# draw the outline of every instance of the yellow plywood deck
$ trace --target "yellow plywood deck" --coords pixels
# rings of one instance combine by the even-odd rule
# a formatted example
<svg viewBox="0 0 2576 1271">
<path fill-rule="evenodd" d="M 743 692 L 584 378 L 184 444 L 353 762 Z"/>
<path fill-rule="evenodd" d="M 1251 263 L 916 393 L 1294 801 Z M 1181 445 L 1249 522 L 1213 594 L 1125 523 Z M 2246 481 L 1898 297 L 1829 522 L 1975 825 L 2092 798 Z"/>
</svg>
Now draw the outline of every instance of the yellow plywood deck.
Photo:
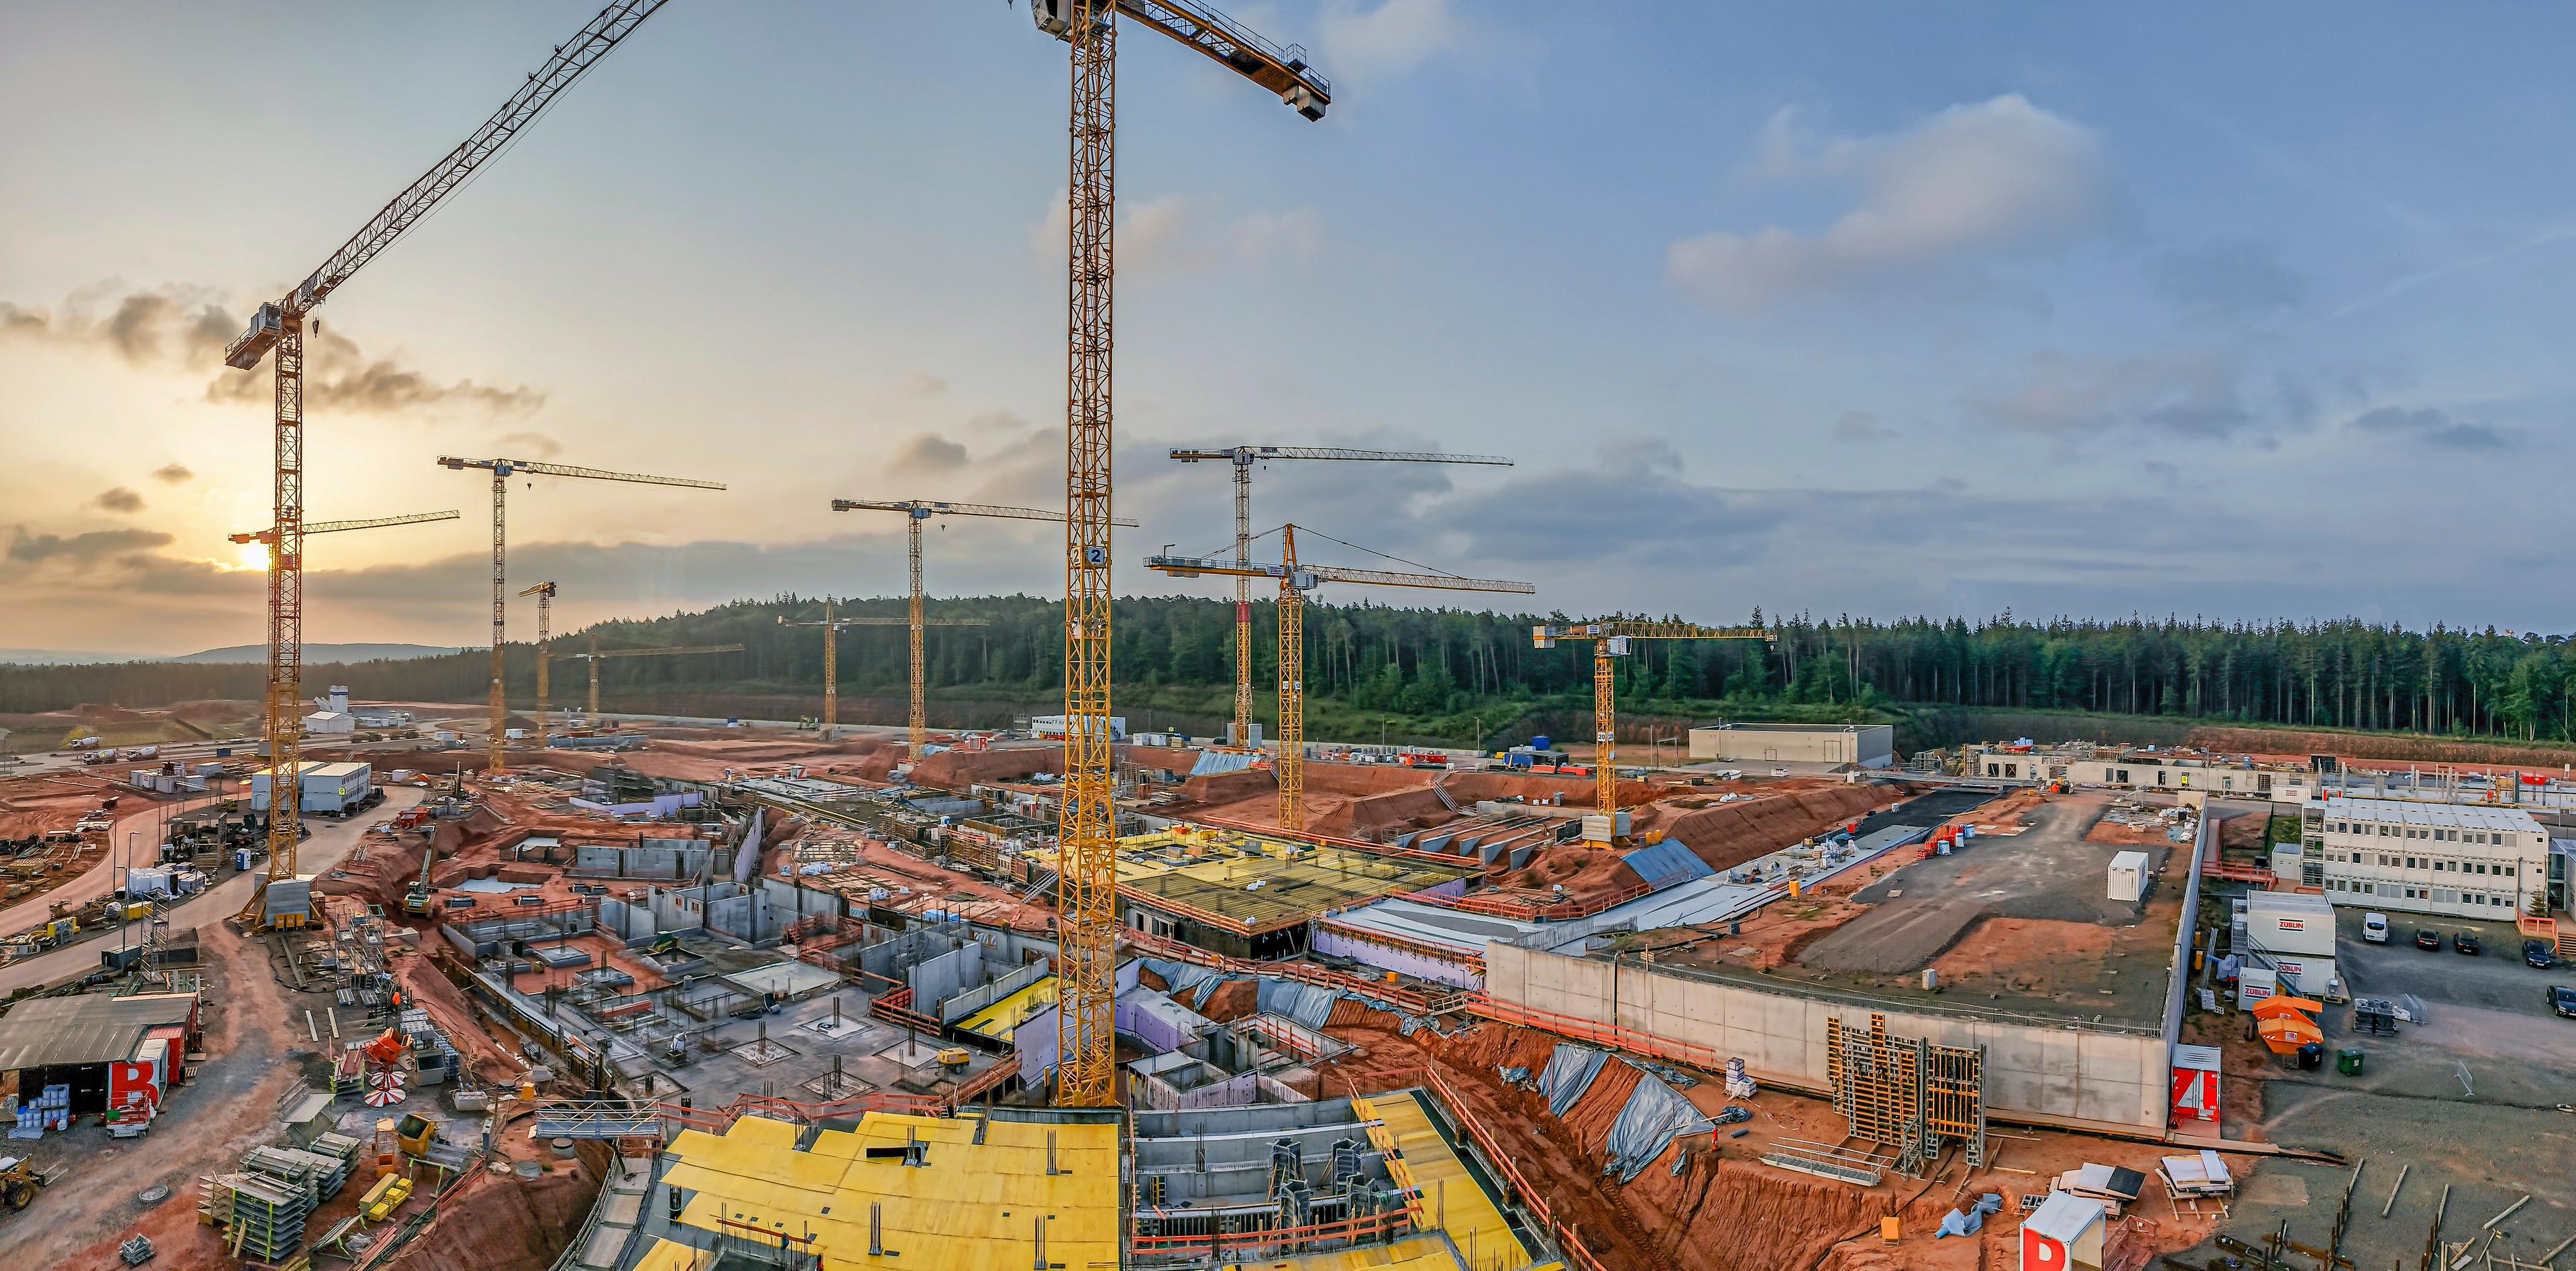
<svg viewBox="0 0 2576 1271">
<path fill-rule="evenodd" d="M 1388 1245 L 1374 1245 L 1326 1253 L 1294 1255 L 1252 1263 L 1227 1264 L 1229 1271 L 1470 1271 L 1446 1241 L 1437 1235 L 1416 1235 Z M 1510 1264 L 1506 1271 L 1520 1271 L 1518 1264 Z M 1482 1271 L 1492 1271 L 1490 1262 Z"/>
<path fill-rule="evenodd" d="M 1058 1002 L 1058 982 L 1056 977 L 1048 976 L 959 1021 L 956 1026 L 963 1030 L 1005 1042 L 1012 1041 L 1017 1027 Z"/>
<path fill-rule="evenodd" d="M 1352 1100 L 1355 1113 L 1362 1119 L 1381 1122 L 1368 1130 L 1372 1145 L 1388 1153 L 1387 1170 L 1398 1184 L 1418 1190 L 1413 1202 L 1418 1225 L 1442 1229 L 1471 1266 L 1528 1267 L 1532 1253 L 1521 1243 L 1494 1202 L 1440 1134 L 1416 1095 L 1402 1092 Z"/>
<path fill-rule="evenodd" d="M 1119 839 L 1116 861 L 1117 887 L 1149 905 L 1156 898 L 1263 929 L 1387 896 L 1425 889 L 1472 874 L 1468 869 L 1341 848 L 1318 846 L 1220 830 L 1161 831 Z M 1054 866 L 1054 857 L 1041 850 L 1032 857 Z"/>
<path fill-rule="evenodd" d="M 1020 1271 L 1033 1263 L 1038 1220 L 1044 1217 L 1048 1260 L 1074 1267 L 1115 1264 L 1119 1242 L 1117 1131 L 1114 1125 L 1055 1125 L 995 1120 L 981 1145 L 973 1143 L 977 1121 L 869 1113 L 852 1132 L 823 1132 L 811 1151 L 795 1152 L 796 1126 L 754 1117 L 741 1118 L 724 1137 L 686 1130 L 673 1142 L 669 1184 L 697 1192 L 681 1217 L 685 1224 L 706 1230 L 810 1236 L 828 1265 L 900 1267 L 910 1271 Z M 902 1147 L 908 1133 L 928 1147 L 924 1167 L 865 1159 L 865 1147 Z M 868 1256 L 871 1205 L 880 1209 L 887 1257 Z M 1048 1134 L 1055 1135 L 1057 1175 L 1047 1175 Z"/>
</svg>

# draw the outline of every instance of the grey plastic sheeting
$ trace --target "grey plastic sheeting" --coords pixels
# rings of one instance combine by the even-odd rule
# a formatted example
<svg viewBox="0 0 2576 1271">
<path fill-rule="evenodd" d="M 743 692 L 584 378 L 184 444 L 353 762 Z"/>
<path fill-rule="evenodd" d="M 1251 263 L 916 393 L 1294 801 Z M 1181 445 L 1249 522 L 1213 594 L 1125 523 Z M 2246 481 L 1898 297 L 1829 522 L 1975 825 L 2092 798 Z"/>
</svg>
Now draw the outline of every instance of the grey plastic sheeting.
<svg viewBox="0 0 2576 1271">
<path fill-rule="evenodd" d="M 1608 1158 L 1604 1172 L 1616 1172 L 1622 1183 L 1631 1181 L 1680 1134 L 1708 1128 L 1708 1120 L 1688 1099 L 1656 1077 L 1641 1070 L 1641 1078 L 1631 1098 L 1610 1129 L 1604 1147 Z"/>
<path fill-rule="evenodd" d="M 1558 1043 L 1539 1078 L 1540 1089 L 1547 1095 L 1551 1115 L 1561 1118 L 1583 1095 L 1596 1078 L 1609 1056 L 1606 1052 L 1567 1043 Z"/>
<path fill-rule="evenodd" d="M 1333 989 L 1301 982 L 1264 977 L 1258 981 L 1257 1002 L 1260 1012 L 1284 1016 L 1312 1029 L 1322 1030 L 1341 994 Z"/>
<path fill-rule="evenodd" d="M 1193 993 L 1189 1003 L 1195 1009 L 1204 1007 L 1207 999 L 1214 989 L 1232 977 L 1214 969 L 1183 962 L 1146 958 L 1139 960 L 1145 968 L 1153 971 L 1166 982 L 1168 995 L 1178 1000 L 1184 992 Z"/>
<path fill-rule="evenodd" d="M 1713 870 L 1684 844 L 1678 840 L 1667 841 L 1629 852 L 1622 858 L 1641 878 L 1651 891 L 1712 874 Z"/>
</svg>

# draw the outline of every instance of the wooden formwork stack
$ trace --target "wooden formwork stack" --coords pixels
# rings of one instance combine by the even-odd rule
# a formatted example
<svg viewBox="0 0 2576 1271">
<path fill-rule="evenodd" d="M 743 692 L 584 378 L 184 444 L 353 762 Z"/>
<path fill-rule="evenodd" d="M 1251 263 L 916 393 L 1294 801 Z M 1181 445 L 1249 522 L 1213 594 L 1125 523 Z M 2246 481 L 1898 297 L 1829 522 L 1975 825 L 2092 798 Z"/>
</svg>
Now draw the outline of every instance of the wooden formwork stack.
<svg viewBox="0 0 2576 1271">
<path fill-rule="evenodd" d="M 1827 1018 L 1828 1076 L 1834 1108 L 1847 1118 L 1852 1136 L 1867 1139 L 1893 1151 L 1900 1172 L 1917 1177 L 1928 1174 L 1949 1141 L 1962 1142 L 1970 1167 L 1982 1167 L 1986 1159 L 1986 1120 L 1982 1094 L 1983 1047 L 1934 1046 L 1927 1039 L 1889 1034 L 1884 1013 L 1872 1013 L 1867 1032 L 1848 1030 L 1839 1016 Z"/>
</svg>

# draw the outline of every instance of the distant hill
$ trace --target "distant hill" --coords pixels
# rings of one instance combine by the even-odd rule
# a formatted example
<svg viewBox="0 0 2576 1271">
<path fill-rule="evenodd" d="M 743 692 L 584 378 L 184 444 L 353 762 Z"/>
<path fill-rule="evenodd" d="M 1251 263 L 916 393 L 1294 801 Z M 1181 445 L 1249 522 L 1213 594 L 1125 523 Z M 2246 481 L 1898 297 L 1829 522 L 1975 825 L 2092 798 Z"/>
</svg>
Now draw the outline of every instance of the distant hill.
<svg viewBox="0 0 2576 1271">
<path fill-rule="evenodd" d="M 145 655 L 129 653 L 76 651 L 22 648 L 0 648 L 0 664 L 35 665 L 80 665 L 152 660 Z"/>
<path fill-rule="evenodd" d="M 303 646 L 303 661 L 308 664 L 353 663 L 381 660 L 405 660 L 445 656 L 462 650 L 460 648 L 399 643 L 308 644 Z M 262 663 L 267 656 L 264 645 L 243 645 L 202 651 L 180 657 L 150 660 L 197 664 Z"/>
</svg>

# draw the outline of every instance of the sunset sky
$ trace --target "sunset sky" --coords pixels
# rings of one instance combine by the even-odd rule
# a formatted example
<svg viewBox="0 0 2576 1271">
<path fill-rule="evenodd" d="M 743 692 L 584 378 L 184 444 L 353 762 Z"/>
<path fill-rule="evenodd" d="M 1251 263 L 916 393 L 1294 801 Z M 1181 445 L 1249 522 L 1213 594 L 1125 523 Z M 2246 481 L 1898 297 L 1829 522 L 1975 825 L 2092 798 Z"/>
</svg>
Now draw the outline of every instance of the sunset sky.
<svg viewBox="0 0 2576 1271">
<path fill-rule="evenodd" d="M 1464 0 L 1271 0 L 1230 10 L 1332 76 L 1337 101 L 1320 124 L 1160 37 L 1131 28 L 1120 51 L 1118 397 L 1120 591 L 1231 594 L 1221 581 L 1164 582 L 1135 563 L 1164 544 L 1217 551 L 1231 540 L 1224 470 L 1163 459 L 1173 443 L 1329 444 L 1506 453 L 1511 470 L 1282 464 L 1255 476 L 1256 527 L 1292 520 L 1414 562 L 1538 584 L 1533 608 L 1740 619 L 1749 612 L 2365 618 L 2567 631 L 2576 611 L 2555 570 L 2576 518 L 2566 484 L 2576 308 L 2576 10 L 2566 5 L 1967 6 L 1468 3 Z M 306 639 L 472 645 L 486 640 L 486 480 L 436 467 L 438 454 L 495 455 L 722 480 L 727 493 L 540 479 L 512 487 L 513 587 L 556 578 L 560 626 L 788 592 L 886 595 L 903 585 L 900 521 L 827 510 L 834 496 L 1061 503 L 1065 48 L 1001 2 L 681 3 L 670 4 L 471 185 L 324 305 L 309 394 L 310 518 L 460 509 L 462 521 L 315 540 Z M 224 536 L 268 520 L 268 373 L 223 370 L 220 345 L 487 115 L 595 4 L 352 5 L 277 1 L 0 8 L 0 455 L 0 648 L 175 653 L 260 639 L 259 579 Z M 1058 538 L 1046 525 L 958 523 L 933 531 L 928 574 L 937 594 L 1059 591 Z"/>
</svg>

